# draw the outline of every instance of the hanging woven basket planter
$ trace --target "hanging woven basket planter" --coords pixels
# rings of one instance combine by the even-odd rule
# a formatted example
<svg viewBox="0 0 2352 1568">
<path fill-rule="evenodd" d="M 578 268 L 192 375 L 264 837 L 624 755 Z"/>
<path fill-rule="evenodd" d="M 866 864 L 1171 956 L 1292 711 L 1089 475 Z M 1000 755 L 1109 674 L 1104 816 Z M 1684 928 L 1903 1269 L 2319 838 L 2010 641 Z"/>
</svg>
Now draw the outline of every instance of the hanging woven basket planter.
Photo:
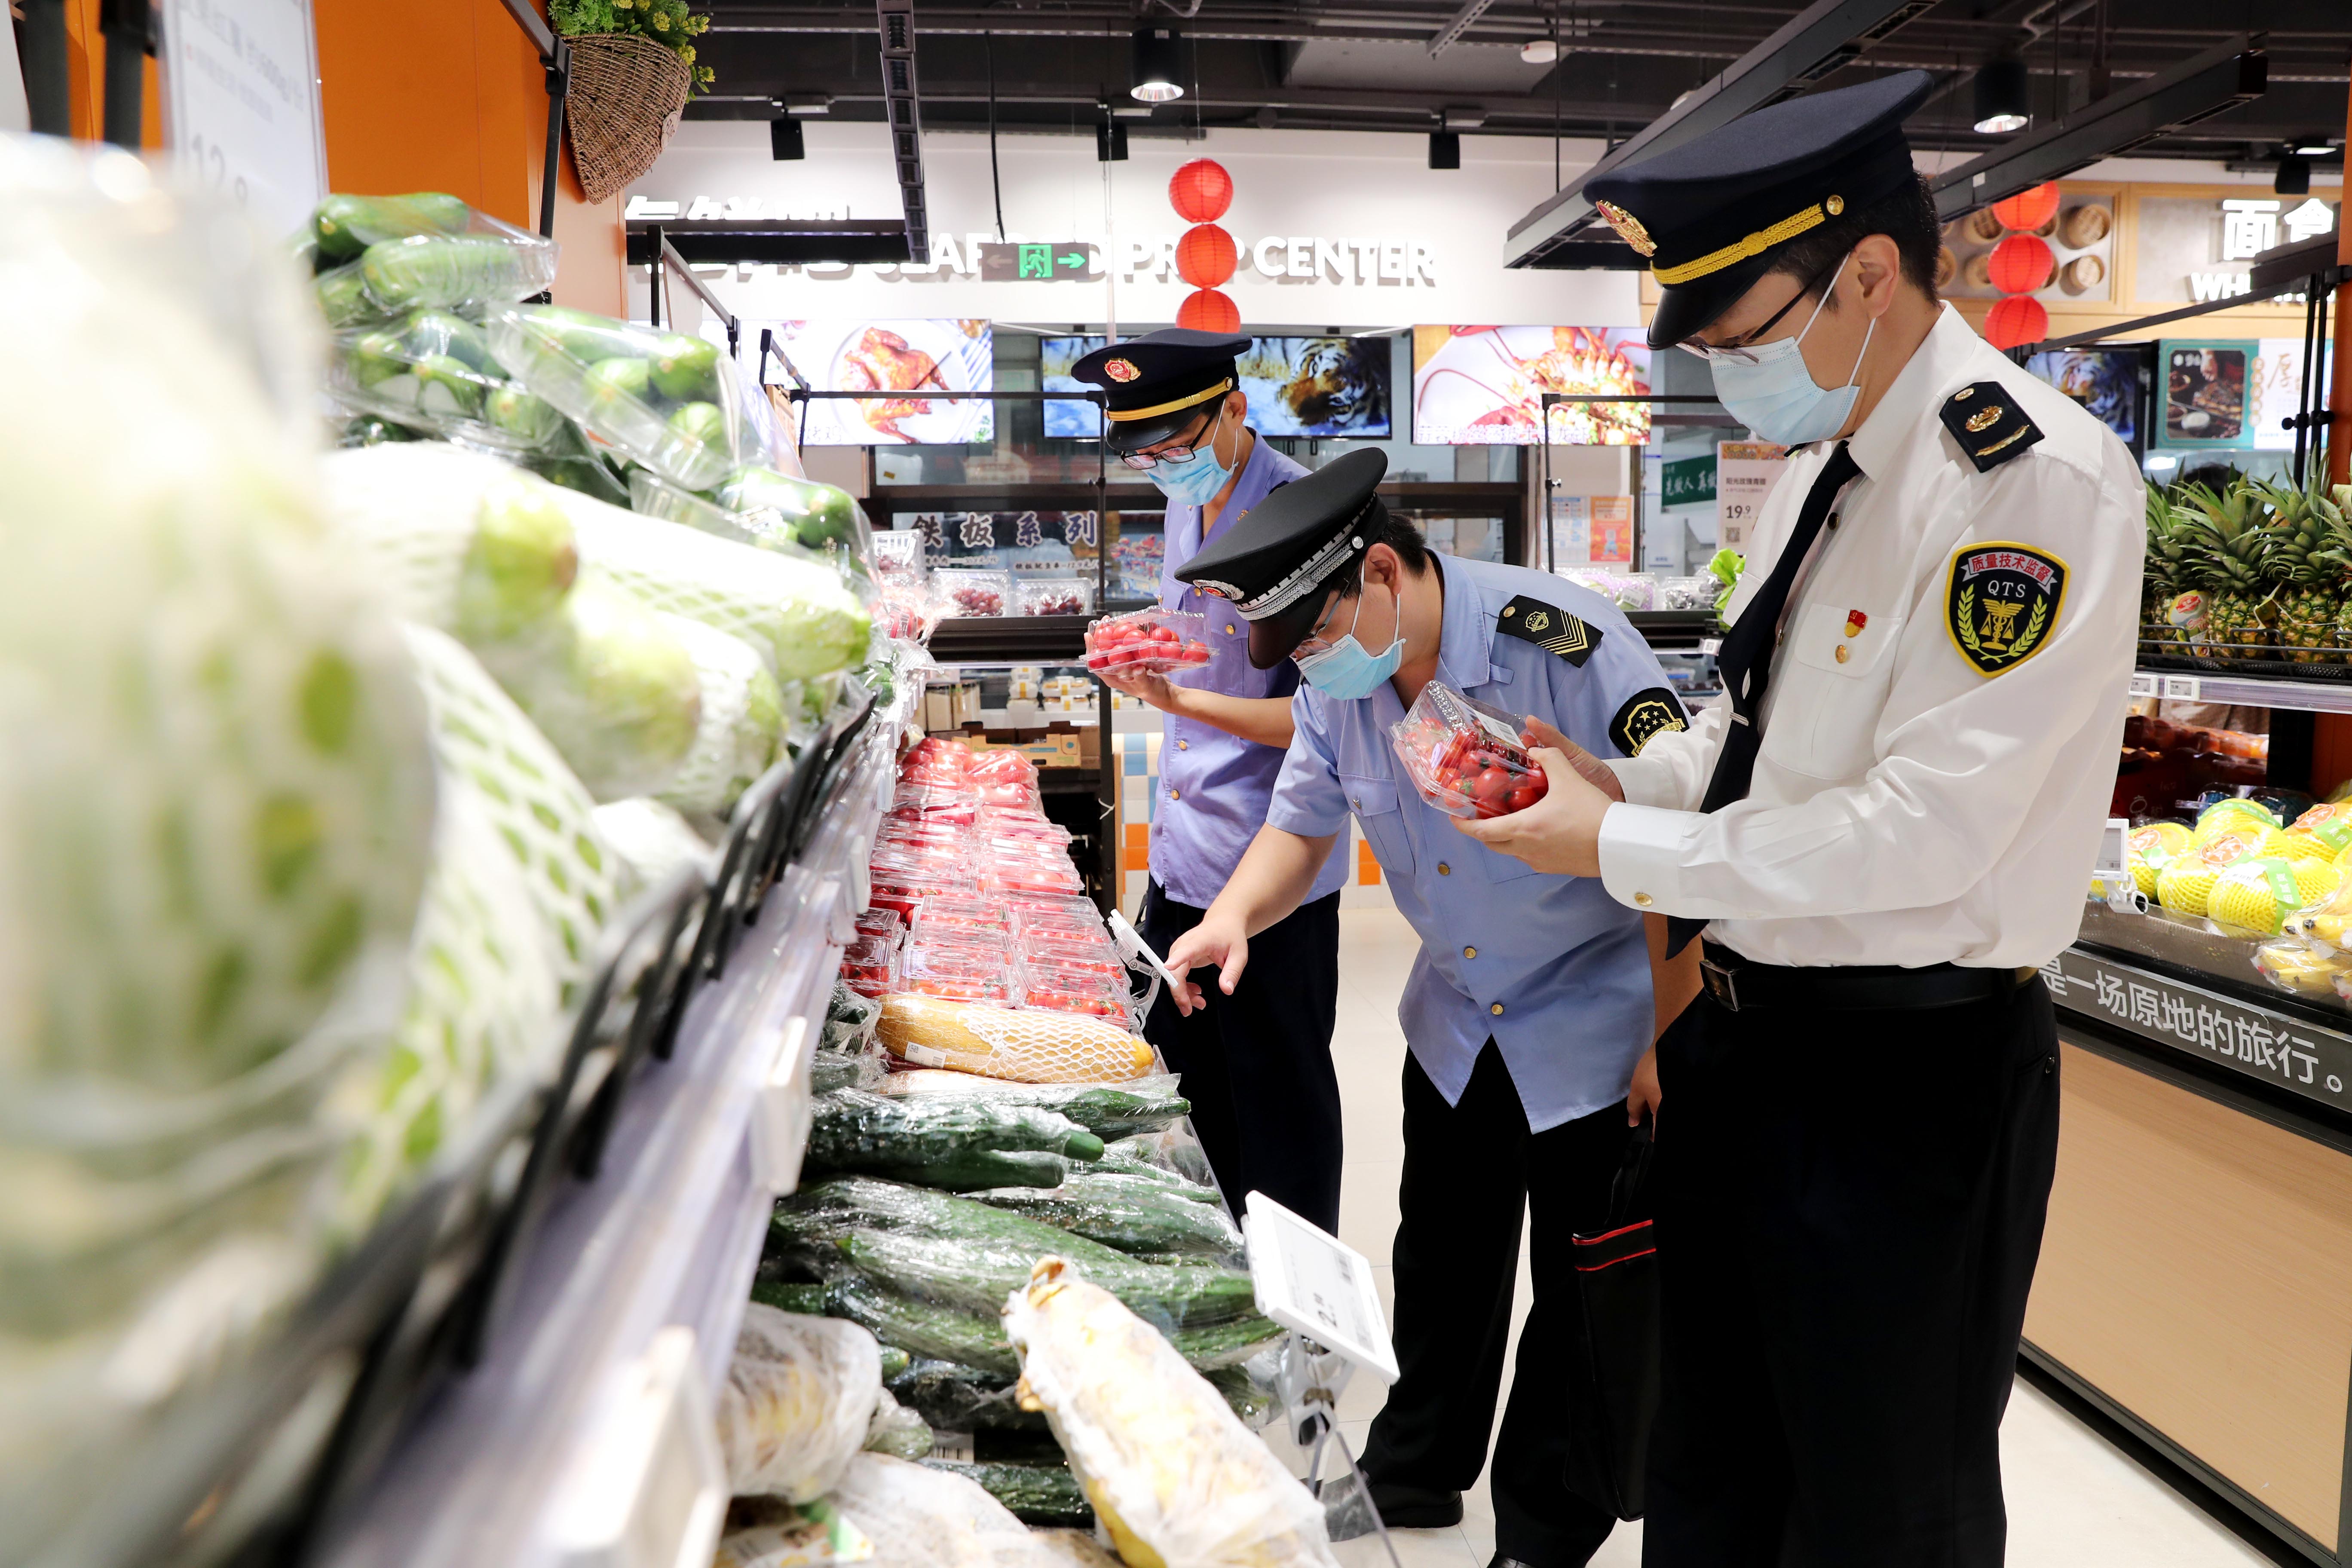
<svg viewBox="0 0 2352 1568">
<path fill-rule="evenodd" d="M 601 204 L 650 170 L 677 126 L 692 84 L 693 71 L 668 48 L 646 37 L 623 34 L 595 34 L 570 37 L 571 66 L 565 110 L 574 164 L 588 202 Z"/>
</svg>

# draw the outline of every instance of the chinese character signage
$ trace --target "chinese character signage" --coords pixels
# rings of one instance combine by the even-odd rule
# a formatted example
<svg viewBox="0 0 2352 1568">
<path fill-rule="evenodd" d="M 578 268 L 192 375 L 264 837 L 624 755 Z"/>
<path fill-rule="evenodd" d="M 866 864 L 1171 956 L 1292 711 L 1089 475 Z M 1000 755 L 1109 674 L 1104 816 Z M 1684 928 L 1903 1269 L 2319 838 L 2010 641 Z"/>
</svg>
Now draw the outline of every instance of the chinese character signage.
<svg viewBox="0 0 2352 1568">
<path fill-rule="evenodd" d="M 2059 1005 L 2344 1110 L 2352 1107 L 2352 1037 L 2158 974 L 2116 963 L 2080 948 L 2069 948 L 2041 971 Z"/>
</svg>

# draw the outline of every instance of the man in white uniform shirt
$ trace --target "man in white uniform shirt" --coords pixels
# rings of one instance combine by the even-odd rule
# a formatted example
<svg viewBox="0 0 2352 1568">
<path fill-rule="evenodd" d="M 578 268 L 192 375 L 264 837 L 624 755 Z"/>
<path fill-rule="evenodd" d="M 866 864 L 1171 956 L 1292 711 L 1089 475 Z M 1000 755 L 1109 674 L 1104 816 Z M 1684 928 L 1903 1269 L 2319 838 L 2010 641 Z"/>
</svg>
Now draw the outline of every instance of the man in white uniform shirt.
<svg viewBox="0 0 2352 1568">
<path fill-rule="evenodd" d="M 1669 916 L 1675 946 L 1705 929 L 1705 992 L 1660 1038 L 1657 1164 L 1664 1381 L 1649 1477 L 1644 1563 L 1673 1568 L 1789 1563 L 1953 1568 L 2000 1563 L 2006 1532 L 1997 1445 L 2054 1164 L 2058 1110 L 2054 1017 L 2035 970 L 2074 940 L 2107 806 L 2133 658 L 2143 541 L 2140 477 L 2121 443 L 2085 412 L 1988 346 L 1934 290 L 1937 223 L 1900 130 L 1930 82 L 1915 71 L 1764 109 L 1708 136 L 1591 181 L 1586 191 L 1664 286 L 1649 341 L 1705 353 L 1726 406 L 1761 438 L 1800 447 L 1763 510 L 1720 658 L 1727 693 L 1690 727 L 1606 764 L 1562 747 L 1544 802 L 1464 830 L 1542 870 L 1595 877 L 1622 904 Z"/>
</svg>

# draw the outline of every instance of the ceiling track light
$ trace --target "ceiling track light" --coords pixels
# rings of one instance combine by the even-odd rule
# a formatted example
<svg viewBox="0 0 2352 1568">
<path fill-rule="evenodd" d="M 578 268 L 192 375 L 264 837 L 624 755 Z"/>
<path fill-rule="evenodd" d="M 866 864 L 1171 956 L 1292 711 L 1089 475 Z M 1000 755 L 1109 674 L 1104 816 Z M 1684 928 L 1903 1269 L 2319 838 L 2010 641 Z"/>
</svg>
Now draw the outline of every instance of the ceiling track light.
<svg viewBox="0 0 2352 1568">
<path fill-rule="evenodd" d="M 2327 159 L 2339 154 L 2339 149 L 2326 138 L 2315 136 L 2298 139 L 2290 144 L 2288 151 L 2295 155 L 2318 159 Z"/>
<path fill-rule="evenodd" d="M 1149 105 L 1172 101 L 1183 96 L 1181 36 L 1173 26 L 1144 26 L 1133 30 L 1130 97 Z"/>
<path fill-rule="evenodd" d="M 2003 58 L 1986 62 L 1976 74 L 1973 84 L 1973 130 L 1981 134 L 2006 134 L 2023 130 L 2031 123 L 2030 81 L 2025 62 L 2014 58 Z"/>
<path fill-rule="evenodd" d="M 772 157 L 773 161 L 800 161 L 806 158 L 803 128 L 798 119 L 779 118 L 771 121 Z"/>
<path fill-rule="evenodd" d="M 1428 165 L 1431 170 L 1458 170 L 1461 165 L 1460 134 L 1456 132 L 1439 130 L 1431 132 L 1429 139 Z"/>
<path fill-rule="evenodd" d="M 2274 194 L 2283 196 L 2305 196 L 2309 195 L 2311 186 L 2311 163 L 2309 158 L 2297 153 L 2287 153 L 2278 159 L 2273 183 Z"/>
</svg>

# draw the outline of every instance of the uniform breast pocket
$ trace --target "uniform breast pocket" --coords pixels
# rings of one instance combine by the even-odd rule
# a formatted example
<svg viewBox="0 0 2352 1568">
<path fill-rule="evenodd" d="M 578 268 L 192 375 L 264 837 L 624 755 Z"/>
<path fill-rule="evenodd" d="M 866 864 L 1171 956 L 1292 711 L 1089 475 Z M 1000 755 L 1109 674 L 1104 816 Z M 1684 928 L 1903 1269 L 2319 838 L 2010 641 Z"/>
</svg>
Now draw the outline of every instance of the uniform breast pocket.
<svg viewBox="0 0 2352 1568">
<path fill-rule="evenodd" d="M 1843 780 L 1859 776 L 1874 762 L 1874 735 L 1884 707 L 1900 623 L 1892 617 L 1832 605 L 1804 607 L 1795 621 L 1782 679 L 1789 684 L 1777 700 L 1765 739 L 1765 750 L 1784 766 L 1816 778 Z"/>
<path fill-rule="evenodd" d="M 1382 868 L 1393 879 L 1410 877 L 1415 869 L 1415 856 L 1406 830 L 1399 786 L 1391 777 L 1341 773 L 1339 778 L 1349 804 Z"/>
</svg>

